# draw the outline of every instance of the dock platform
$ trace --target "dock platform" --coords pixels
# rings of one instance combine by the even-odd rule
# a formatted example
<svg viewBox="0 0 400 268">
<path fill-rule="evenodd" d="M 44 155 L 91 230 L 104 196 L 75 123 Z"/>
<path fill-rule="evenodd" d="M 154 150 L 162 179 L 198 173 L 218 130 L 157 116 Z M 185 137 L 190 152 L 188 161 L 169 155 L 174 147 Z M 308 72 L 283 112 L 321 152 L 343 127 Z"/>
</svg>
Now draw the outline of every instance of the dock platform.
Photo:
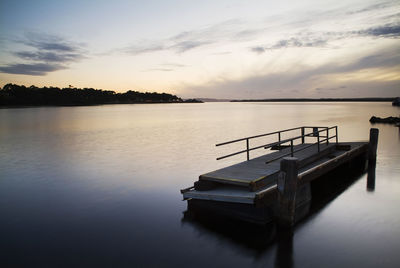
<svg viewBox="0 0 400 268">
<path fill-rule="evenodd" d="M 220 208 L 233 215 L 238 214 L 247 219 L 251 219 L 251 214 L 263 214 L 261 221 L 266 222 L 280 216 L 279 207 L 287 194 L 291 200 L 294 211 L 290 221 L 295 221 L 301 218 L 304 213 L 297 213 L 296 210 L 301 211 L 300 207 L 310 202 L 311 196 L 310 183 L 333 170 L 357 158 L 367 159 L 367 155 L 370 147 L 370 142 L 338 142 L 337 127 L 301 127 L 254 136 L 223 143 L 216 145 L 219 146 L 244 141 L 247 149 L 224 156 L 216 159 L 221 159 L 242 153 L 247 155 L 247 160 L 233 165 L 200 175 L 198 180 L 191 187 L 181 190 L 184 200 L 188 200 L 189 204 L 213 208 Z M 278 141 L 251 148 L 249 146 L 249 140 L 272 135 L 276 136 Z M 250 151 L 258 149 L 278 149 L 272 152 L 250 159 Z M 285 132 L 295 133 L 293 137 L 282 140 L 280 135 Z M 292 161 L 293 170 L 286 170 L 286 161 Z M 295 183 L 286 181 L 292 172 Z M 294 193 L 286 193 L 294 184 Z M 305 139 L 313 139 L 318 141 L 310 143 Z M 300 135 L 296 135 L 299 130 L 301 131 Z M 257 221 L 261 219 L 257 216 Z"/>
</svg>

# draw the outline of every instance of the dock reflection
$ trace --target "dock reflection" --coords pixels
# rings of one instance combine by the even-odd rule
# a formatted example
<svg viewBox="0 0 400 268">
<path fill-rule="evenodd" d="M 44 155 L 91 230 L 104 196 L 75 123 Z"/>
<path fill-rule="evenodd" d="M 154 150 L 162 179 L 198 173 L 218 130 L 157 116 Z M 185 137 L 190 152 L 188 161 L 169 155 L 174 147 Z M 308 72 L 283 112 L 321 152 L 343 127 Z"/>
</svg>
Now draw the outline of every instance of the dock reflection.
<svg viewBox="0 0 400 268">
<path fill-rule="evenodd" d="M 254 224 L 224 217 L 202 210 L 197 210 L 192 208 L 184 212 L 184 216 L 181 223 L 193 225 L 198 231 L 218 236 L 220 238 L 224 238 L 251 251 L 256 255 L 263 253 L 274 240 L 276 236 L 277 228 L 274 222 L 268 223 L 264 225 Z"/>
<path fill-rule="evenodd" d="M 312 199 L 308 207 L 308 214 L 291 229 L 284 229 L 279 227 L 273 222 L 262 225 L 243 222 L 236 220 L 230 219 L 207 210 L 194 207 L 189 207 L 184 213 L 182 220 L 183 224 L 189 224 L 201 233 L 214 236 L 227 241 L 245 250 L 241 251 L 244 254 L 252 254 L 255 260 L 262 258 L 264 255 L 271 254 L 275 248 L 274 261 L 274 267 L 294 267 L 294 250 L 293 246 L 296 232 L 301 226 L 307 224 L 315 217 L 331 202 L 339 196 L 366 173 L 365 165 L 365 161 L 360 161 L 360 163 L 354 163 L 350 166 L 333 172 L 327 176 L 323 176 L 311 184 Z M 369 176 L 368 180 L 373 177 Z M 368 173 L 370 175 L 370 169 Z"/>
<path fill-rule="evenodd" d="M 375 190 L 375 183 L 376 167 L 375 165 L 372 165 L 368 166 L 367 183 L 367 191 L 372 192 L 376 191 Z"/>
<path fill-rule="evenodd" d="M 269 251 L 275 247 L 274 267 L 279 267 L 288 268 L 293 267 L 293 243 L 294 229 L 281 229 L 273 222 L 263 225 L 248 223 L 230 219 L 207 213 L 203 211 L 196 211 L 191 209 L 184 212 L 184 216 L 182 219 L 182 224 L 189 224 L 203 234 L 215 236 L 219 240 L 229 241 L 234 247 L 239 247 L 242 254 L 251 256 L 256 260 L 260 259 Z"/>
<path fill-rule="evenodd" d="M 288 229 L 286 230 L 281 230 L 277 232 L 277 250 L 276 250 L 274 266 L 278 268 L 289 268 L 294 267 L 293 254 L 293 242 L 294 230 L 292 229 Z"/>
</svg>

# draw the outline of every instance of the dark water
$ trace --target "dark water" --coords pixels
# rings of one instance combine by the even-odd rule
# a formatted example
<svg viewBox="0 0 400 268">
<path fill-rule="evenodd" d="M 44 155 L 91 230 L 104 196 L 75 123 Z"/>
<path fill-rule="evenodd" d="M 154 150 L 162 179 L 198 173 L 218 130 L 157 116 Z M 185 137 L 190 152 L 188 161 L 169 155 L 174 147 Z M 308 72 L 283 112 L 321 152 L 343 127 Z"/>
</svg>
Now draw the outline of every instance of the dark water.
<svg viewBox="0 0 400 268">
<path fill-rule="evenodd" d="M 181 267 L 400 267 L 400 134 L 398 128 L 388 125 L 373 125 L 380 130 L 376 171 L 375 189 L 367 192 L 367 173 L 357 177 L 345 190 L 298 225 L 292 233 L 276 232 L 273 226 L 264 228 L 227 222 L 220 224 L 183 218 L 187 203 L 181 201 L 180 189 L 191 185 L 200 174 L 244 159 L 244 156 L 215 162 L 216 157 L 237 148 L 218 149 L 213 144 L 223 141 L 303 125 L 339 126 L 339 140 L 344 141 L 368 140 L 370 126 L 368 120 L 370 116 L 399 116 L 400 109 L 385 103 L 208 103 L 204 104 L 138 105 L 119 105 L 84 107 L 0 109 L 0 263 L 2 267 Z"/>
</svg>

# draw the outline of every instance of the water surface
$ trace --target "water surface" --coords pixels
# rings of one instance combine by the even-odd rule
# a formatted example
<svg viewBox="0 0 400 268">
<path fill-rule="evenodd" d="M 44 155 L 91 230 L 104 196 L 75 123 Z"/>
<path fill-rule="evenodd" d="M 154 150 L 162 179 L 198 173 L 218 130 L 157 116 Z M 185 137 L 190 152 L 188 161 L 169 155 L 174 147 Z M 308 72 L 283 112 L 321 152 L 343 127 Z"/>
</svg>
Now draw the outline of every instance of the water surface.
<svg viewBox="0 0 400 268">
<path fill-rule="evenodd" d="M 186 209 L 186 203 L 181 201 L 180 189 L 192 185 L 200 174 L 244 160 L 245 155 L 218 161 L 216 157 L 245 147 L 215 148 L 218 142 L 304 125 L 339 126 L 339 141 L 367 140 L 371 126 L 368 120 L 371 116 L 398 116 L 400 109 L 385 103 L 206 103 L 202 104 L 113 105 L 85 107 L 56 107 L 9 109 L 0 109 L 0 261 L 5 267 L 24 266 L 34 267 L 79 266 L 180 267 L 250 267 L 280 266 L 307 267 L 398 267 L 400 263 L 400 153 L 400 136 L 398 128 L 388 125 L 373 125 L 380 130 L 374 192 L 366 190 L 366 173 L 360 177 L 341 194 L 299 225 L 290 238 L 278 236 L 266 243 L 242 241 L 233 234 L 220 229 L 184 220 L 183 213 Z"/>
</svg>

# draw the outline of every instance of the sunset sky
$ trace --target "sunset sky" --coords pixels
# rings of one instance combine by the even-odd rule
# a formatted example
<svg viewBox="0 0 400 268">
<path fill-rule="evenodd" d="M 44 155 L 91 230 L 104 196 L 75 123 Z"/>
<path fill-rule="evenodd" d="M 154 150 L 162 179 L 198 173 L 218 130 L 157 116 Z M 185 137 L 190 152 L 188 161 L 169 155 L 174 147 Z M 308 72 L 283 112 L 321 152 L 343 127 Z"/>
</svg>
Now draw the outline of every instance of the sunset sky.
<svg viewBox="0 0 400 268">
<path fill-rule="evenodd" d="M 186 0 L 144 1 L 122 0 L 107 1 L 99 0 L 68 1 L 46 0 L 36 1 L 0 0 L 0 86 L 9 83 L 40 86 L 77 87 L 90 87 L 124 92 L 128 90 L 167 92 L 183 97 L 235 98 L 338 97 L 392 97 L 400 95 L 400 1 L 354 0 L 333 0 L 259 1 L 255 0 L 193 1 Z"/>
</svg>

